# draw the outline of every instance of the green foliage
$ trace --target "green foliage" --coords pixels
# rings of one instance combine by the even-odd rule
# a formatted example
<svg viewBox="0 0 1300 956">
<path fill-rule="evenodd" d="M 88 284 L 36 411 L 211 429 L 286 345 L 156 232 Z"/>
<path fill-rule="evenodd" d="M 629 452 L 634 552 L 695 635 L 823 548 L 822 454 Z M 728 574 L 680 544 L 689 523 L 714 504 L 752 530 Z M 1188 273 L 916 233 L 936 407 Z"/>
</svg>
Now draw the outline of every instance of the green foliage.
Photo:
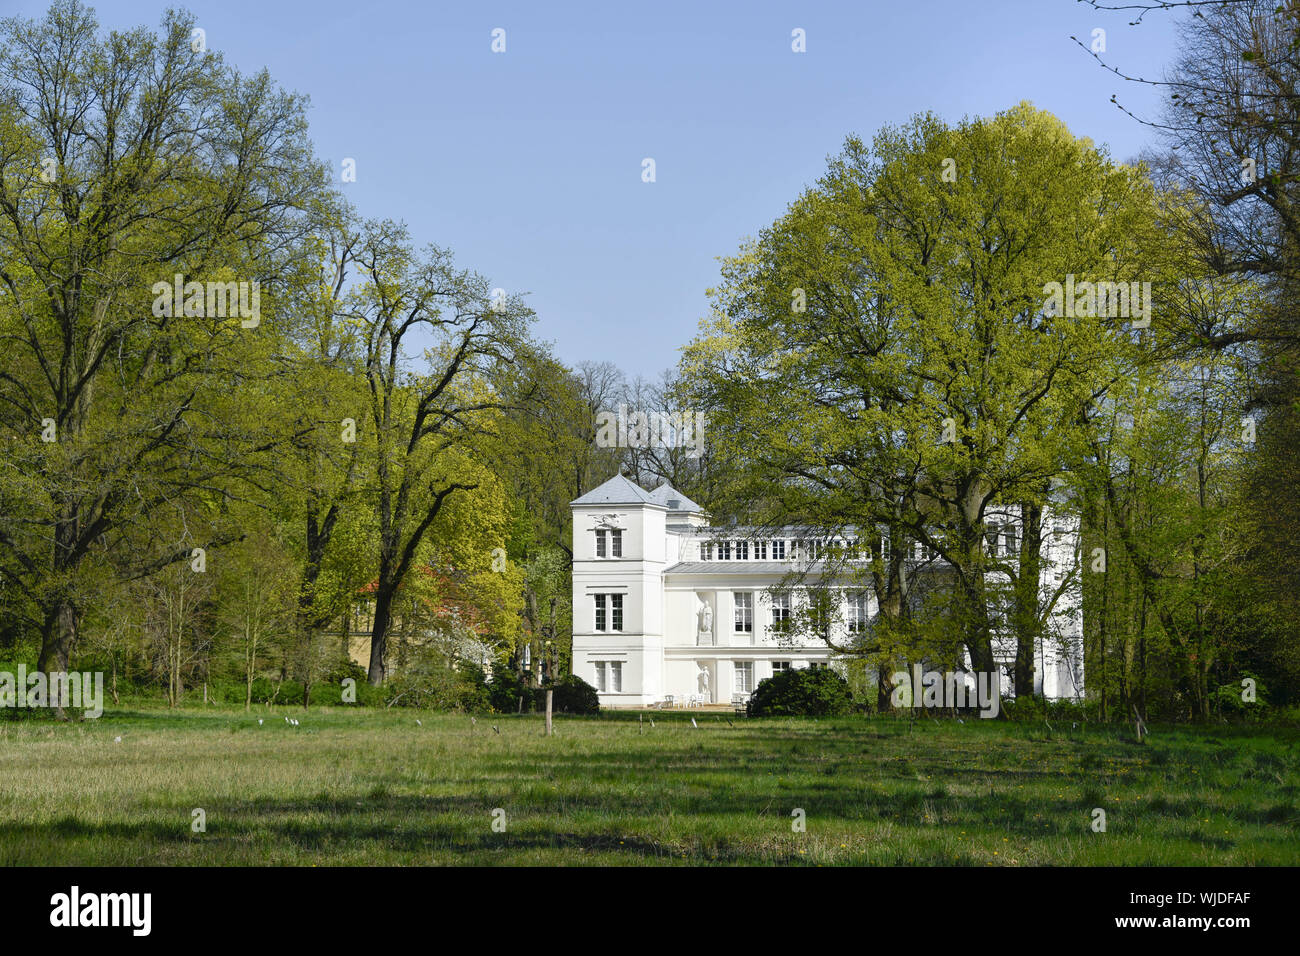
<svg viewBox="0 0 1300 956">
<path fill-rule="evenodd" d="M 352 679 L 359 685 L 366 681 L 367 675 L 365 668 L 350 659 L 337 659 L 328 665 L 320 677 L 325 683 L 340 684 L 345 679 Z"/>
<path fill-rule="evenodd" d="M 195 54 L 190 45 L 193 15 L 168 11 L 159 30 L 100 31 L 93 11 L 77 0 L 57 0 L 42 19 L 9 18 L 0 23 L 0 169 L 7 199 L 0 213 L 0 337 L 14 342 L 0 379 L 0 458 L 13 465 L 0 476 L 0 648 L 37 643 L 43 667 L 68 667 L 78 653 L 149 671 L 176 704 L 189 683 L 285 673 L 278 703 L 343 678 L 328 660 L 337 653 L 339 624 L 369 591 L 378 622 L 371 677 L 381 680 L 390 658 L 383 637 L 396 621 L 404 635 L 436 633 L 426 619 L 461 615 L 484 641 L 506 649 L 518 643 L 524 587 L 521 567 L 497 568 L 493 559 L 510 537 L 520 489 L 497 444 L 506 394 L 513 414 L 532 414 L 529 372 L 546 366 L 562 381 L 570 372 L 527 338 L 531 311 L 518 295 L 500 307 L 486 278 L 457 266 L 448 250 L 421 249 L 400 223 L 365 221 L 328 186 L 307 134 L 305 99 L 279 89 L 265 72 L 240 74 L 215 53 Z M 420 661 L 392 698 L 457 708 L 485 707 L 481 688 L 448 672 L 455 659 L 444 654 L 443 669 Z M 260 316 L 204 313 L 214 299 L 186 288 L 184 315 L 153 287 L 179 275 L 193 283 L 260 283 Z M 199 547 L 210 564 L 203 575 L 175 576 Z M 458 588 L 454 599 L 423 579 L 431 568 Z M 97 130 L 119 130 L 108 150 Z M 57 422 L 57 433 L 42 439 L 46 417 Z M 568 498 L 552 495 L 556 515 Z"/>
<path fill-rule="evenodd" d="M 1022 696 L 1015 698 L 1003 698 L 1001 705 L 1001 714 L 1010 720 L 1026 722 L 1033 722 L 1045 720 L 1057 720 L 1068 722 L 1069 726 L 1086 721 L 1095 722 L 1100 718 L 1097 703 L 1065 700 L 1046 700 L 1040 697 Z"/>
<path fill-rule="evenodd" d="M 761 681 L 749 699 L 747 714 L 752 717 L 785 716 L 833 716 L 847 714 L 852 709 L 852 697 L 848 683 L 839 673 L 829 668 L 795 669 L 791 668 Z"/>
<path fill-rule="evenodd" d="M 418 707 L 438 711 L 450 711 L 472 713 L 485 713 L 491 709 L 491 701 L 488 687 L 479 668 L 463 664 L 454 666 L 446 662 L 431 663 L 423 662 L 417 665 L 401 668 L 395 671 L 385 683 L 383 689 L 388 706 Z"/>
<path fill-rule="evenodd" d="M 879 132 L 869 145 L 851 136 L 824 176 L 754 241 L 724 263 L 712 320 L 683 355 L 684 383 L 708 414 L 714 456 L 732 464 L 721 505 L 754 521 L 806 524 L 819 529 L 878 529 L 897 544 L 919 541 L 933 548 L 955 572 L 949 631 L 980 669 L 992 668 L 985 579 L 997 563 L 983 546 L 986 510 L 998 504 L 1046 503 L 1053 479 L 1066 476 L 1087 453 L 1087 414 L 1132 349 L 1126 321 L 1070 310 L 1048 311 L 1045 284 L 1081 279 L 1127 282 L 1185 275 L 1172 267 L 1154 187 L 1142 169 L 1120 166 L 1049 114 L 1023 104 L 995 115 L 949 126 L 930 114 Z M 908 584 L 892 557 L 875 561 L 868 578 L 886 615 L 905 625 L 902 600 Z M 916 655 L 905 626 L 891 628 L 892 647 L 874 648 L 883 661 Z"/>
<path fill-rule="evenodd" d="M 42 631 L 41 663 L 48 668 L 70 667 L 81 615 L 132 581 L 237 537 L 241 531 L 223 506 L 273 470 L 281 415 L 267 413 L 284 354 L 291 353 L 285 294 L 265 280 L 294 272 L 310 216 L 330 203 L 306 132 L 305 99 L 278 89 L 265 73 L 239 74 L 218 55 L 195 55 L 189 41 L 194 16 L 173 10 L 164 15 L 161 28 L 103 31 L 85 4 L 59 0 L 41 21 L 9 17 L 0 26 L 0 175 L 7 198 L 0 213 L 0 256 L 7 290 L 0 298 L 0 337 L 9 342 L 0 383 L 0 457 L 12 466 L 0 481 L 0 578 L 29 597 L 6 605 Z M 172 316 L 154 287 L 179 275 L 187 282 L 263 284 L 256 330 L 223 308 Z M 40 426 L 48 417 L 58 429 L 43 441 Z M 80 91 L 73 100 L 57 92 L 66 87 Z"/>
<path fill-rule="evenodd" d="M 1265 688 L 1256 675 L 1249 673 L 1242 673 L 1240 678 L 1218 687 L 1211 695 L 1211 705 L 1214 711 L 1222 716 L 1251 721 L 1265 720 L 1269 715 L 1268 695 Z M 1254 683 L 1254 701 L 1247 701 L 1244 696 L 1243 679 L 1251 679 Z"/>
<path fill-rule="evenodd" d="M 513 670 L 503 666 L 496 669 L 487 684 L 490 706 L 494 712 L 506 714 L 518 712 L 520 697 L 524 698 L 523 705 L 525 709 L 529 708 L 531 701 L 531 690 Z"/>
<path fill-rule="evenodd" d="M 597 691 L 576 675 L 567 675 L 558 680 L 539 687 L 530 686 L 511 670 L 501 667 L 487 684 L 492 711 L 504 714 L 518 713 L 520 698 L 522 698 L 524 712 L 545 710 L 545 698 L 547 687 L 553 691 L 552 704 L 553 712 L 580 715 L 591 715 L 599 712 L 599 700 Z"/>
<path fill-rule="evenodd" d="M 552 704 L 553 712 L 581 715 L 593 715 L 600 711 L 598 692 L 580 677 L 571 674 L 534 691 L 538 708 L 544 710 L 546 689 L 553 689 Z"/>
</svg>

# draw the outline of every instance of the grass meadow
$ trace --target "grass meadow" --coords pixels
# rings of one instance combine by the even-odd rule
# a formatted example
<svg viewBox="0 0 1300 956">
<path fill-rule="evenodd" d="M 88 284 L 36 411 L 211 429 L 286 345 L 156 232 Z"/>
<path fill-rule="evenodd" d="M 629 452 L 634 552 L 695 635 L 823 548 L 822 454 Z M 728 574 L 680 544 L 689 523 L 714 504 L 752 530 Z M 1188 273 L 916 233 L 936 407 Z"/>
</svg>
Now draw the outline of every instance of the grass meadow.
<svg viewBox="0 0 1300 956">
<path fill-rule="evenodd" d="M 1300 729 L 1156 726 L 1146 743 L 1135 744 L 1131 728 L 928 718 L 744 719 L 705 714 L 655 713 L 556 718 L 556 735 L 546 739 L 540 716 L 467 717 L 398 710 L 110 711 L 98 720 L 64 723 L 46 719 L 0 720 L 0 865 L 695 865 L 1283 865 L 1300 863 Z M 1106 811 L 1106 832 L 1093 832 L 1094 807 Z M 195 808 L 205 811 L 206 833 L 192 829 Z M 796 808 L 804 810 L 805 830 L 797 831 Z"/>
</svg>

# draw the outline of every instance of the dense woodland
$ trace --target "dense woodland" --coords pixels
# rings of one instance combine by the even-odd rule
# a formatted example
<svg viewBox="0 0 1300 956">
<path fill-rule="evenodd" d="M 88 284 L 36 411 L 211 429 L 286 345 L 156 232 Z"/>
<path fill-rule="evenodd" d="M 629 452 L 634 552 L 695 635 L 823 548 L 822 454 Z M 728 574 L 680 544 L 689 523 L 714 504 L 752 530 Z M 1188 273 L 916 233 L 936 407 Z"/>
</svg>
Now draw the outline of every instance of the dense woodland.
<svg viewBox="0 0 1300 956">
<path fill-rule="evenodd" d="M 850 649 L 887 707 L 889 673 L 920 656 L 993 667 L 991 636 L 1001 628 L 1017 637 L 1016 687 L 1032 687 L 1032 648 L 1059 602 L 1083 602 L 1090 707 L 1100 718 L 1254 716 L 1300 700 L 1300 503 L 1297 277 L 1299 15 L 1257 1 L 1208 5 L 1187 17 L 1188 59 L 1169 66 L 1168 116 L 1152 119 L 1163 150 L 1123 163 L 1029 104 L 952 124 L 930 114 L 846 143 L 817 183 L 725 262 L 699 335 L 661 381 L 630 381 L 609 361 L 565 366 L 544 343 L 545 316 L 396 222 L 367 219 L 312 150 L 301 98 L 194 45 L 190 16 L 169 12 L 158 29 L 103 31 L 85 5 L 60 0 L 42 21 L 5 20 L 0 47 L 0 659 L 55 670 L 103 669 L 117 690 L 164 695 L 169 703 L 337 703 L 343 677 L 371 686 L 364 699 L 469 707 L 484 668 L 534 682 L 568 673 L 570 501 L 621 469 L 650 488 L 665 480 L 713 510 L 716 522 L 877 529 L 897 544 L 871 561 L 863 578 L 881 607 L 868 640 Z M 616 407 L 705 413 L 704 454 L 680 447 L 600 447 L 597 416 Z M 1083 517 L 1078 565 L 1044 594 L 1034 546 L 1064 511 Z M 956 588 L 919 602 L 911 542 L 950 564 Z M 1046 288 L 1064 283 L 1124 283 L 1125 301 L 1047 303 Z M 989 548 L 992 515 L 1012 505 L 1024 516 L 1014 553 Z M 348 661 L 347 644 L 361 619 L 370 644 L 365 671 Z M 256 282 L 256 315 L 223 295 Z"/>
</svg>

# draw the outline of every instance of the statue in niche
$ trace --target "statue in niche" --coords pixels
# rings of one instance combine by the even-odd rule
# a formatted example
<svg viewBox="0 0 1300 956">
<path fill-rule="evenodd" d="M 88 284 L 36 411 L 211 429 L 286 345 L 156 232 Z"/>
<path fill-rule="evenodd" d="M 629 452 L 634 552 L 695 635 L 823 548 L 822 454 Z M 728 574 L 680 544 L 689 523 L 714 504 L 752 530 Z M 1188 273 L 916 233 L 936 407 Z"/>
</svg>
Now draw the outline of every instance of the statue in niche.
<svg viewBox="0 0 1300 956">
<path fill-rule="evenodd" d="M 698 680 L 700 694 L 707 700 L 711 700 L 709 687 L 710 681 L 710 672 L 707 666 L 701 665 Z"/>
<path fill-rule="evenodd" d="M 713 613 L 710 604 L 705 600 L 701 599 L 699 608 L 697 613 L 699 622 L 698 629 L 698 645 L 713 645 L 712 634 Z"/>
</svg>

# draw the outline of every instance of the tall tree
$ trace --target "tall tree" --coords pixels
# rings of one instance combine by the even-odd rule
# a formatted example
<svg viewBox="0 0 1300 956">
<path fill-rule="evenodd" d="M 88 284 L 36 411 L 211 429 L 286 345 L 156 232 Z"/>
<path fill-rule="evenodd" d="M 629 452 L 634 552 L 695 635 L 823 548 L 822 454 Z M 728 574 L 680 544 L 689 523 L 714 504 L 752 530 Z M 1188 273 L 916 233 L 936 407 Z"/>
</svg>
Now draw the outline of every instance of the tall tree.
<svg viewBox="0 0 1300 956">
<path fill-rule="evenodd" d="M 1269 629 L 1284 647 L 1300 645 L 1300 570 L 1292 558 L 1300 518 L 1300 324 L 1293 306 L 1300 282 L 1300 5 L 1264 0 L 1086 0 L 1096 10 L 1126 10 L 1137 24 L 1153 13 L 1181 14 L 1179 56 L 1162 77 L 1092 54 L 1107 69 L 1128 81 L 1163 91 L 1165 109 L 1155 117 L 1138 116 L 1113 99 L 1131 116 L 1162 134 L 1168 153 L 1162 158 L 1168 179 L 1200 200 L 1186 206 L 1183 228 L 1196 242 L 1202 261 L 1224 283 L 1246 280 L 1265 296 L 1265 304 L 1236 322 L 1212 311 L 1192 312 L 1177 332 L 1182 353 L 1195 362 L 1212 363 L 1208 352 L 1249 350 L 1253 365 L 1248 411 L 1256 421 L 1257 439 L 1250 451 L 1249 488 L 1236 522 L 1250 545 L 1240 559 L 1265 587 L 1258 599 L 1271 607 L 1278 622 L 1289 622 L 1289 635 Z M 1289 655 L 1271 653 L 1280 679 L 1295 687 L 1295 669 L 1283 664 Z"/>
<path fill-rule="evenodd" d="M 385 678 L 387 640 L 398 590 L 414 566 L 426 536 L 450 496 L 478 488 L 473 462 L 503 405 L 494 382 L 510 376 L 515 351 L 523 346 L 530 312 L 517 296 L 494 295 L 485 278 L 455 267 L 449 252 L 431 246 L 422 256 L 411 251 L 405 230 L 389 222 L 369 225 L 356 258 L 364 281 L 349 316 L 364 337 L 364 371 L 369 393 L 367 417 L 374 434 L 374 498 L 379 541 L 369 673 L 371 683 L 380 684 Z M 406 349 L 422 347 L 423 360 L 416 364 Z"/>
<path fill-rule="evenodd" d="M 251 285 L 240 315 L 187 287 L 180 315 L 154 287 L 174 282 L 224 282 L 271 283 L 302 228 L 301 214 L 324 181 L 305 136 L 304 100 L 279 90 L 265 73 L 243 76 L 191 41 L 192 16 L 169 12 L 157 34 L 142 28 L 101 37 L 91 11 L 76 0 L 58 0 L 43 20 L 6 19 L 0 51 L 0 288 L 0 344 L 8 359 L 0 376 L 0 423 L 11 468 L 0 480 L 0 561 L 24 583 L 41 636 L 40 668 L 67 670 L 85 597 L 78 592 L 78 569 L 98 549 L 134 576 L 190 555 L 195 540 L 163 540 L 126 532 L 161 506 L 221 497 L 226 478 L 246 467 L 265 438 L 243 430 L 238 384 L 251 367 L 249 350 L 265 349 L 267 328 L 253 312 Z M 276 309 L 269 284 L 260 297 L 268 318 Z"/>
<path fill-rule="evenodd" d="M 1154 189 L 1143 170 L 1116 165 L 1087 141 L 1074 138 L 1057 119 L 1023 104 L 996 116 L 949 127 L 930 115 L 878 134 L 871 148 L 852 137 L 823 178 L 752 245 L 725 263 L 711 326 L 686 351 L 683 372 L 709 417 L 714 457 L 734 462 L 732 502 L 752 500 L 821 529 L 891 532 L 895 549 L 916 541 L 946 559 L 955 587 L 950 617 L 976 671 L 994 671 L 987 577 L 1000 563 L 987 546 L 986 522 L 993 508 L 1046 504 L 1045 489 L 1086 451 L 1086 411 L 1108 387 L 1143 315 L 1141 285 L 1130 300 L 1129 281 L 1151 281 L 1156 301 L 1172 275 Z M 1071 286 L 1078 280 L 1078 302 L 1050 303 L 1049 283 Z M 1090 298 L 1098 282 L 1123 283 L 1124 297 Z M 877 586 L 895 608 L 902 594 Z"/>
</svg>

